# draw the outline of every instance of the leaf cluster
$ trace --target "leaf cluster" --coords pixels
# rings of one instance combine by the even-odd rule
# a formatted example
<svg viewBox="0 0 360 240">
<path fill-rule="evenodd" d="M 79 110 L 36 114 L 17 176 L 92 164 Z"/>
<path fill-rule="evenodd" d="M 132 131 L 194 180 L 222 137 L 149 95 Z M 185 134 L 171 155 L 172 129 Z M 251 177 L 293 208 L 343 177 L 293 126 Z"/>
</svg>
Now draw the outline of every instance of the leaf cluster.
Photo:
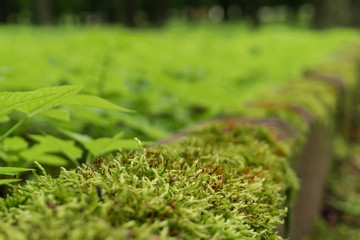
<svg viewBox="0 0 360 240">
<path fill-rule="evenodd" d="M 104 109 L 129 112 L 129 110 L 118 106 L 106 100 L 96 96 L 84 95 L 78 94 L 81 88 L 80 86 L 64 86 L 38 89 L 33 91 L 17 92 L 0 92 L 0 119 L 4 122 L 10 120 L 10 114 L 15 111 L 22 113 L 21 119 L 0 136 L 0 156 L 2 164 L 25 167 L 31 164 L 35 160 L 41 163 L 54 166 L 64 166 L 68 165 L 68 160 L 73 161 L 75 165 L 79 165 L 78 159 L 83 155 L 83 150 L 75 145 L 74 140 L 66 140 L 48 135 L 28 135 L 23 137 L 19 136 L 11 136 L 29 120 L 37 115 L 41 115 L 50 118 L 67 121 L 70 119 L 69 112 L 61 107 L 68 106 L 95 107 Z M 104 138 L 90 141 L 83 147 L 93 156 L 97 156 L 110 151 L 116 150 L 122 146 L 131 148 L 137 142 L 125 140 L 116 142 L 114 138 Z M 7 171 L 5 167 L 1 167 L 0 175 L 7 175 L 11 172 Z M 8 183 L 14 181 L 19 181 L 12 179 L 1 179 L 0 184 Z M 25 168 L 18 168 L 18 171 L 13 170 L 12 172 L 19 172 L 30 170 Z M 31 146 L 26 138 L 38 143 Z M 98 144 L 101 140 L 103 144 Z"/>
</svg>

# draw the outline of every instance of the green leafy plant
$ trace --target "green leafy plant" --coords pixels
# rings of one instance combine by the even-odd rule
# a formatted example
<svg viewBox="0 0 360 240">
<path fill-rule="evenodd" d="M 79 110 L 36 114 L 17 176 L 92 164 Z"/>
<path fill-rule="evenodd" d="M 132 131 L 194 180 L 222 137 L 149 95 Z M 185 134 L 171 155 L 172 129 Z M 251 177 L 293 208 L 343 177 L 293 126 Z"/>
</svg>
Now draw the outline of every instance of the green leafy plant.
<svg viewBox="0 0 360 240">
<path fill-rule="evenodd" d="M 69 112 L 61 108 L 64 106 L 73 106 L 90 107 L 127 112 L 132 112 L 129 110 L 118 106 L 106 100 L 99 97 L 79 94 L 81 87 L 77 86 L 59 86 L 61 87 L 42 88 L 34 91 L 18 92 L 0 92 L 0 119 L 5 122 L 10 120 L 10 115 L 13 111 L 22 112 L 22 118 L 0 136 L 0 157 L 3 163 L 12 166 L 27 166 L 35 160 L 43 164 L 55 166 L 67 166 L 68 160 L 72 161 L 75 165 L 79 165 L 78 160 L 82 154 L 82 150 L 76 146 L 74 141 L 62 139 L 49 135 L 38 135 L 34 134 L 23 136 L 11 136 L 29 120 L 38 115 L 64 121 L 68 121 L 70 118 Z M 23 138 L 25 137 L 34 142 L 39 142 L 30 147 L 28 142 Z M 122 140 L 125 147 L 129 147 L 126 140 Z M 18 168 L 18 172 L 27 171 L 27 169 Z M 121 143 L 117 141 L 117 148 L 122 147 Z M 11 173 L 5 169 L 3 169 L 4 173 Z M 8 182 L 11 180 L 5 180 L 2 182 Z M 115 148 L 108 148 L 109 151 Z"/>
<path fill-rule="evenodd" d="M 180 23 L 170 25 L 161 30 L 134 31 L 118 28 L 106 27 L 100 28 L 58 27 L 53 29 L 26 27 L 9 26 L 1 29 L 0 89 L 6 90 L 33 89 L 67 84 L 84 86 L 83 93 L 100 96 L 112 102 L 136 110 L 137 114 L 124 114 L 115 111 L 102 114 L 86 109 L 69 110 L 73 119 L 66 129 L 96 137 L 113 136 L 122 131 L 126 137 L 137 137 L 143 140 L 154 140 L 165 137 L 190 124 L 229 111 L 239 109 L 244 102 L 255 98 L 260 94 L 268 91 L 276 85 L 285 83 L 300 76 L 307 68 L 324 60 L 328 55 L 341 48 L 349 41 L 357 37 L 356 31 L 341 29 L 331 30 L 324 32 L 315 32 L 307 29 L 283 26 L 264 26 L 255 31 L 249 30 L 246 25 L 231 24 L 218 26 L 203 24 L 197 26 Z M 53 113 L 51 117 L 67 118 L 66 113 Z M 36 68 L 26 63 L 36 61 Z M 28 125 L 30 130 L 34 129 L 34 125 Z M 178 39 L 182 39 L 180 47 Z M 7 120 L 0 116 L 0 120 Z"/>
<path fill-rule="evenodd" d="M 0 118 L 4 120 L 9 119 L 7 115 L 12 111 L 16 110 L 25 113 L 25 116 L 16 124 L 6 132 L 0 136 L 0 143 L 8 136 L 25 123 L 24 122 L 38 114 L 42 114 L 48 117 L 51 117 L 64 119 L 68 119 L 68 114 L 64 111 L 54 109 L 54 108 L 65 105 L 72 105 L 79 106 L 94 107 L 120 111 L 130 111 L 118 106 L 96 96 L 82 95 L 78 94 L 81 88 L 78 86 L 59 86 L 61 87 L 43 88 L 34 91 L 22 92 L 4 92 L 0 93 Z"/>
<path fill-rule="evenodd" d="M 19 173 L 29 171 L 33 171 L 33 169 L 24 168 L 8 167 L 0 167 L 0 175 L 13 176 Z M 0 185 L 2 185 L 15 182 L 21 181 L 21 179 L 0 179 Z"/>
<path fill-rule="evenodd" d="M 79 143 L 85 148 L 87 152 L 86 163 L 90 163 L 93 158 L 103 155 L 107 153 L 121 149 L 138 149 L 140 144 L 134 139 L 121 139 L 124 133 L 119 133 L 111 138 L 101 137 L 103 138 L 92 139 L 90 136 L 69 131 L 65 130 L 61 130 L 62 133 L 71 138 L 75 140 Z M 143 146 L 149 144 L 152 142 L 143 142 Z"/>
</svg>

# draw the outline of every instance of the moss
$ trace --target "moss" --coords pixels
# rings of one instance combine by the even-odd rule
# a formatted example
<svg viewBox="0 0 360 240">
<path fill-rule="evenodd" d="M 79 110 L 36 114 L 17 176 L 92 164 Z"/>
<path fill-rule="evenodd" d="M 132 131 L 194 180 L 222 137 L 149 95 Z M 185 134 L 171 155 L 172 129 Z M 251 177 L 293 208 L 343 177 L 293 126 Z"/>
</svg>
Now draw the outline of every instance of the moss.
<svg viewBox="0 0 360 240">
<path fill-rule="evenodd" d="M 12 195 L 6 199 L 1 199 L 0 237 L 11 239 L 161 239 L 280 239 L 275 230 L 279 225 L 286 213 L 285 196 L 287 189 L 296 187 L 288 180 L 294 175 L 284 156 L 279 156 L 279 145 L 263 127 L 236 127 L 230 131 L 224 131 L 223 125 L 214 125 L 195 131 L 191 137 L 168 145 L 131 153 L 123 153 L 113 159 L 99 160 L 97 164 L 70 171 L 63 169 L 58 179 L 47 175 L 37 176 L 38 180 L 29 182 L 25 187 L 14 186 Z"/>
</svg>

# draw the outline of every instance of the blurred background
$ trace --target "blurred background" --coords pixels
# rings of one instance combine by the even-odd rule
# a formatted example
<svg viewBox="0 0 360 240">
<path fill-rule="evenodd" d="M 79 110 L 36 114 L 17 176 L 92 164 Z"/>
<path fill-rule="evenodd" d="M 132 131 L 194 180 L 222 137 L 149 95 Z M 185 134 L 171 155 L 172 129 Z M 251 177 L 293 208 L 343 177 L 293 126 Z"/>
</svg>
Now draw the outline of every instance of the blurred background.
<svg viewBox="0 0 360 240">
<path fill-rule="evenodd" d="M 228 21 L 247 21 L 255 26 L 271 21 L 286 21 L 295 22 L 299 20 L 309 20 L 308 23 L 312 26 L 320 29 L 338 26 L 355 27 L 360 27 L 360 1 L 356 0 L 150 0 L 53 0 L 0 0 L 0 24 L 27 24 L 46 25 L 69 24 L 116 24 L 120 23 L 129 27 L 161 26 L 170 19 L 180 19 L 188 21 L 211 21 L 215 22 Z"/>
</svg>

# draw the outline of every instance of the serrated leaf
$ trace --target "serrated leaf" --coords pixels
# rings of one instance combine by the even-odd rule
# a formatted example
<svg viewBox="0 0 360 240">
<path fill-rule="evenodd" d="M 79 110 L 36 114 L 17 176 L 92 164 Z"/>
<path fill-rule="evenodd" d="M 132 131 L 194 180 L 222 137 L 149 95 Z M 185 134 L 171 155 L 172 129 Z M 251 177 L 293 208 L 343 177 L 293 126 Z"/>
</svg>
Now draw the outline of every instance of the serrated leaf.
<svg viewBox="0 0 360 240">
<path fill-rule="evenodd" d="M 61 157 L 53 154 L 54 153 L 61 153 L 65 155 L 70 159 L 77 165 L 76 159 L 82 155 L 82 150 L 76 147 L 74 141 L 70 140 L 65 140 L 61 139 L 48 135 L 30 135 L 31 138 L 39 143 L 35 145 L 31 148 L 23 151 L 19 155 L 28 161 L 37 161 L 40 163 L 55 166 L 65 166 L 69 164 L 68 160 Z"/>
<path fill-rule="evenodd" d="M 58 167 L 62 166 L 66 166 L 70 163 L 68 161 L 63 158 L 60 157 L 55 155 L 47 154 L 37 155 L 36 159 L 33 159 L 33 161 L 37 161 L 39 163 L 51 166 L 58 166 Z"/>
<path fill-rule="evenodd" d="M 159 139 L 164 138 L 170 135 L 171 135 L 171 133 L 163 129 L 157 128 L 153 126 L 150 125 L 149 122 L 144 119 L 138 119 L 138 117 L 135 117 L 131 115 L 127 115 L 125 114 L 119 113 L 121 120 L 129 126 L 130 126 L 136 129 L 145 133 L 149 136 L 155 139 Z"/>
<path fill-rule="evenodd" d="M 48 149 L 44 148 L 43 147 L 42 145 L 38 144 L 39 145 L 35 145 L 32 149 L 26 150 L 20 153 L 21 157 L 22 157 L 27 160 L 27 161 L 32 162 L 36 161 L 40 163 L 52 166 L 66 166 L 70 163 L 67 160 L 59 156 L 53 155 L 47 152 Z"/>
<path fill-rule="evenodd" d="M 9 157 L 8 154 L 0 150 L 0 156 L 1 160 L 5 161 L 6 163 Z"/>
<path fill-rule="evenodd" d="M 123 133 L 121 132 L 115 135 L 111 138 L 106 138 L 106 137 L 94 139 L 86 135 L 80 134 L 66 130 L 62 129 L 60 129 L 61 132 L 67 136 L 82 144 L 89 152 L 96 156 L 109 152 L 119 150 L 120 148 L 125 149 L 138 149 L 139 147 L 137 141 L 130 139 L 120 139 L 123 135 Z"/>
<path fill-rule="evenodd" d="M 113 110 L 127 112 L 133 112 L 135 111 L 131 110 L 121 107 L 106 100 L 102 98 L 96 96 L 84 95 L 76 95 L 70 98 L 66 98 L 62 103 L 64 105 L 72 105 L 89 107 L 100 108 L 109 110 Z"/>
<path fill-rule="evenodd" d="M 89 142 L 85 143 L 84 146 L 87 149 L 94 155 L 97 156 L 114 151 L 116 151 L 120 149 L 140 149 L 139 145 L 137 141 L 132 139 L 124 139 L 104 138 L 99 138 Z"/>
<path fill-rule="evenodd" d="M 83 143 L 84 147 L 89 150 L 92 154 L 96 156 L 101 155 L 108 152 L 117 150 L 121 147 L 118 143 L 120 137 L 121 138 L 123 135 L 123 133 L 119 133 L 114 136 L 115 137 L 109 138 L 105 138 L 105 137 L 92 140 L 89 142 L 87 142 Z"/>
<path fill-rule="evenodd" d="M 118 139 L 119 139 L 125 134 L 122 132 L 120 132 L 118 133 L 112 137 L 113 140 Z"/>
<path fill-rule="evenodd" d="M 63 129 L 59 129 L 61 132 L 62 133 L 66 136 L 73 139 L 73 140 L 77 141 L 82 144 L 92 141 L 93 139 L 89 136 L 82 134 L 81 134 L 74 132 Z"/>
<path fill-rule="evenodd" d="M 75 146 L 75 142 L 72 140 L 66 140 L 54 137 L 55 136 L 45 135 L 30 135 L 31 138 L 40 143 L 35 145 L 30 149 L 22 153 L 24 154 L 28 154 L 43 155 L 43 153 L 52 153 L 56 152 L 64 154 L 71 159 L 75 159 L 79 158 L 82 154 L 82 150 L 81 150 Z"/>
<path fill-rule="evenodd" d="M 22 138 L 18 136 L 13 136 L 15 137 L 9 137 L 5 139 L 4 139 L 3 143 L 5 148 L 5 151 L 19 151 L 28 147 L 28 143 Z"/>
<path fill-rule="evenodd" d="M 48 117 L 56 120 L 65 121 L 69 121 L 70 119 L 70 113 L 67 111 L 63 109 L 51 109 L 40 113 L 39 115 L 42 116 Z"/>
<path fill-rule="evenodd" d="M 17 182 L 21 181 L 21 179 L 0 179 L 0 185 L 9 184 L 10 183 Z"/>
<path fill-rule="evenodd" d="M 97 156 L 105 153 L 104 149 L 107 148 L 108 144 L 109 146 L 112 140 L 111 138 L 100 138 L 87 142 L 83 144 L 86 149 L 90 151 L 93 155 Z"/>
<path fill-rule="evenodd" d="M 0 116 L 5 115 L 15 109 L 24 112 L 28 114 L 32 114 L 36 113 L 40 109 L 45 109 L 51 106 L 55 106 L 61 104 L 61 100 L 69 96 L 69 95 L 73 95 L 80 91 L 81 87 L 77 86 L 59 86 L 61 87 L 42 88 L 37 90 L 24 92 L 0 92 Z"/>
<path fill-rule="evenodd" d="M 7 163 L 7 165 L 11 165 L 18 164 L 21 159 L 21 158 L 18 153 L 7 153 L 0 151 L 0 156 L 1 160 Z"/>
<path fill-rule="evenodd" d="M 24 168 L 12 167 L 0 167 L 0 174 L 5 175 L 14 175 L 19 172 L 32 171 L 33 169 Z"/>
<path fill-rule="evenodd" d="M 120 139 L 116 140 L 113 140 L 105 149 L 104 147 L 104 152 L 117 151 L 115 150 L 124 149 L 140 149 L 139 143 L 136 140 L 132 139 Z"/>
<path fill-rule="evenodd" d="M 3 116 L 0 116 L 0 123 L 3 123 L 9 121 L 9 117 L 5 115 L 1 115 Z"/>
</svg>

